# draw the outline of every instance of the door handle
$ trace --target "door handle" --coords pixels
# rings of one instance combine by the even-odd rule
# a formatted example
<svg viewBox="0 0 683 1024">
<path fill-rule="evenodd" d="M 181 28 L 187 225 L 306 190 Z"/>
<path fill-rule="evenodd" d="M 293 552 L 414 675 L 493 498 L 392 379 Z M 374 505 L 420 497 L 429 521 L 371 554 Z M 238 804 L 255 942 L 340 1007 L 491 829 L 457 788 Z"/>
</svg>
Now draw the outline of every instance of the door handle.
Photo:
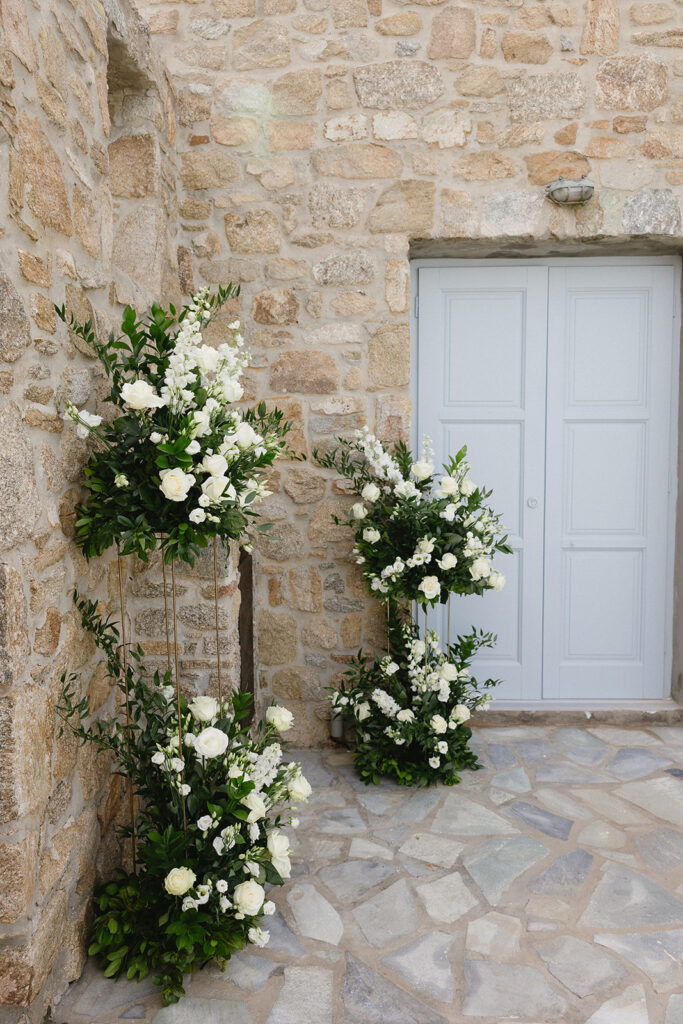
<svg viewBox="0 0 683 1024">
<path fill-rule="evenodd" d="M 534 498 L 535 497 L 531 497 L 527 499 L 527 506 L 531 509 L 535 509 L 538 505 L 538 499 Z"/>
</svg>

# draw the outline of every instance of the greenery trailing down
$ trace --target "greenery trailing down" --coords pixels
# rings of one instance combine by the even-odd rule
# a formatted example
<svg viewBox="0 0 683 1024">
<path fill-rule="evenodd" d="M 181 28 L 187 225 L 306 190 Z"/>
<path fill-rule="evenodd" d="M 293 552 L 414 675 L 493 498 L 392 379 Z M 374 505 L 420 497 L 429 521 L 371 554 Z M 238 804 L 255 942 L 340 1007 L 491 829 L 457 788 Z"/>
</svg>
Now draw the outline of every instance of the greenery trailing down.
<svg viewBox="0 0 683 1024">
<path fill-rule="evenodd" d="M 240 319 L 227 317 L 224 332 L 230 339 L 215 347 L 204 342 L 202 334 L 226 302 L 239 294 L 239 288 L 229 284 L 212 295 L 204 288 L 180 311 L 155 304 L 144 318 L 128 305 L 124 313 L 119 337 L 111 333 L 107 342 L 99 342 L 91 320 L 81 325 L 60 306 L 56 312 L 100 359 L 110 383 L 102 416 L 67 403 L 66 416 L 76 423 L 80 437 L 92 436 L 96 445 L 84 469 L 89 496 L 76 511 L 76 539 L 89 559 L 117 543 L 123 554 L 136 553 L 144 560 L 160 544 L 167 564 L 175 558 L 191 563 L 212 537 L 242 538 L 255 518 L 257 501 L 268 493 L 264 476 L 278 455 L 287 451 L 286 436 L 290 426 L 278 409 L 268 410 L 264 402 L 245 410 L 234 405 L 243 398 L 242 373 L 248 362 Z"/>
<path fill-rule="evenodd" d="M 334 712 L 353 719 L 356 734 L 355 763 L 365 783 L 377 783 L 387 774 L 402 784 L 423 786 L 438 782 L 457 784 L 460 769 L 477 767 L 476 758 L 468 746 L 472 731 L 466 724 L 475 710 L 487 707 L 491 697 L 485 692 L 499 682 L 491 679 L 478 683 L 468 671 L 478 649 L 494 646 L 496 638 L 490 633 L 476 629 L 443 646 L 435 631 L 426 629 L 422 640 L 415 625 L 406 621 L 407 611 L 415 603 L 426 611 L 454 595 L 480 595 L 503 588 L 506 578 L 491 564 L 494 555 L 511 553 L 498 516 L 488 504 L 492 492 L 471 481 L 465 446 L 437 472 L 427 440 L 417 460 L 402 441 L 389 451 L 365 428 L 352 439 L 341 438 L 324 453 L 313 453 L 318 463 L 345 478 L 358 498 L 346 517 L 335 517 L 335 522 L 349 526 L 355 532 L 354 556 L 369 592 L 387 607 L 387 649 L 378 656 L 361 652 L 351 661 L 340 690 L 331 692 Z"/>
<path fill-rule="evenodd" d="M 105 657 L 108 671 L 118 690 L 119 706 L 128 706 L 128 718 L 116 713 L 92 722 L 88 696 L 78 699 L 79 681 L 75 674 L 65 675 L 59 712 L 65 727 L 81 740 L 113 755 L 117 772 L 131 780 L 138 805 L 135 824 L 138 872 L 121 871 L 95 892 L 95 920 L 89 953 L 101 961 L 107 977 L 143 978 L 151 973 L 162 990 L 165 1005 L 178 1000 L 183 994 L 183 975 L 214 959 L 220 964 L 249 943 L 264 945 L 269 939 L 262 920 L 274 911 L 274 904 L 266 899 L 264 884 L 280 885 L 291 873 L 289 841 L 281 826 L 299 824 L 288 810 L 293 803 L 306 799 L 312 790 L 296 763 L 285 763 L 279 734 L 291 728 L 292 714 L 277 705 L 267 710 L 266 721 L 250 729 L 251 695 L 237 692 L 221 705 L 212 697 L 180 698 L 181 743 L 179 732 L 175 690 L 167 674 L 146 674 L 142 648 L 132 645 L 124 668 L 116 625 L 99 614 L 96 603 L 76 595 L 75 600 L 84 625 Z M 131 827 L 124 827 L 121 835 L 131 837 Z"/>
</svg>

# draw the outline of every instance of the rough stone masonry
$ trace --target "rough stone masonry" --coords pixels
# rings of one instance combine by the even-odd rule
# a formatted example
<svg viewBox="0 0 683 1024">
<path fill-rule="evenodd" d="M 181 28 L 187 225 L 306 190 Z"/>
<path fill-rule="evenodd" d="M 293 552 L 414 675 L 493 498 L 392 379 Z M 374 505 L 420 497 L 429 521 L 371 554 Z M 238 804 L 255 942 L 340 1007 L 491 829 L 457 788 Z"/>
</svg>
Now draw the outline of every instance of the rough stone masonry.
<svg viewBox="0 0 683 1024">
<path fill-rule="evenodd" d="M 84 563 L 73 542 L 73 513 L 88 449 L 61 420 L 65 397 L 96 410 L 106 385 L 88 351 L 56 321 L 52 302 L 65 302 L 82 320 L 92 316 L 100 333 L 115 327 L 124 303 L 179 299 L 201 284 L 239 281 L 243 296 L 230 311 L 245 316 L 253 357 L 248 396 L 274 398 L 294 422 L 294 445 L 303 454 L 364 423 L 386 439 L 408 436 L 410 419 L 409 254 L 593 252 L 599 243 L 623 254 L 640 245 L 671 252 L 680 246 L 683 173 L 683 5 L 677 0 L 413 0 L 183 0 L 132 7 L 126 0 L 0 0 L 0 383 L 3 450 L 0 462 L 0 870 L 13 883 L 0 893 L 0 1021 L 40 1021 L 48 1001 L 82 970 L 91 884 L 111 870 L 122 854 L 110 833 L 121 807 L 118 783 L 87 751 L 56 735 L 54 707 L 64 669 L 81 670 L 95 709 L 112 697 L 70 603 L 77 582 L 116 608 L 117 594 L 110 563 Z M 382 623 L 364 596 L 346 533 L 329 518 L 347 499 L 334 481 L 308 461 L 280 464 L 266 511 L 275 528 L 260 542 L 256 559 L 257 687 L 262 701 L 274 696 L 293 708 L 303 745 L 326 741 L 324 687 L 334 681 L 346 655 L 381 638 Z M 188 688 L 213 686 L 209 569 L 182 579 L 186 611 L 182 627 L 183 674 Z M 159 573 L 129 565 L 130 628 L 162 662 Z M 542 195 L 549 179 L 586 173 L 597 183 L 595 198 L 577 211 L 554 208 Z M 222 646 L 234 679 L 237 669 L 235 561 L 222 567 Z"/>
</svg>

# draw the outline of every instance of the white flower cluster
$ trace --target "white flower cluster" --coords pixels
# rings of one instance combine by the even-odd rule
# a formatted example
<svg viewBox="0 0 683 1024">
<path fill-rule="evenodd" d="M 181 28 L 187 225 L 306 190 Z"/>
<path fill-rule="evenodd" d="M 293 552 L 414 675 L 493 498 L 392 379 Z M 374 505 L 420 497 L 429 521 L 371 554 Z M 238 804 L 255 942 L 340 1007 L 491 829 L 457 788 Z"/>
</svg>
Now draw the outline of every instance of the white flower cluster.
<svg viewBox="0 0 683 1024">
<path fill-rule="evenodd" d="M 395 718 L 401 709 L 399 704 L 388 694 L 382 689 L 377 688 L 372 691 L 371 697 L 373 701 L 386 717 L 391 718 Z"/>
</svg>

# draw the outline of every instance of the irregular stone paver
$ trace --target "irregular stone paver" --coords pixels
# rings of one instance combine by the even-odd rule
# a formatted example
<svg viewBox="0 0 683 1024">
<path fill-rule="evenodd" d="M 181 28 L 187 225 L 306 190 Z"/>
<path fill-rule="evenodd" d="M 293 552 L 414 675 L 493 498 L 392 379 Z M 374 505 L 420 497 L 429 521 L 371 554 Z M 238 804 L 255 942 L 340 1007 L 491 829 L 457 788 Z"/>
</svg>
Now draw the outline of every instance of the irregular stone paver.
<svg viewBox="0 0 683 1024">
<path fill-rule="evenodd" d="M 212 964 L 185 979 L 187 998 L 164 1011 L 154 983 L 110 982 L 92 962 L 54 1010 L 55 1024 L 225 1024 L 467 1024 L 496 1024 L 514 1020 L 528 1024 L 683 1024 L 683 852 L 681 780 L 670 774 L 672 765 L 683 767 L 683 727 L 595 728 L 529 726 L 477 729 L 477 748 L 489 771 L 465 772 L 458 787 L 414 791 L 391 784 L 367 788 L 354 774 L 347 751 L 303 751 L 304 771 L 316 786 L 311 801 L 300 809 L 301 828 L 291 834 L 294 879 L 268 893 L 280 909 L 261 923 L 270 933 L 269 945 L 236 953 L 224 972 Z M 651 766 L 653 773 L 632 779 L 625 774 Z M 514 789 L 527 778 L 531 788 L 522 795 Z M 478 884 L 496 907 L 486 905 Z M 463 956 L 470 962 L 465 983 Z"/>
<path fill-rule="evenodd" d="M 564 840 L 568 838 L 573 824 L 571 820 L 543 810 L 525 801 L 518 801 L 506 807 L 503 813 L 509 815 L 542 832 L 552 837 Z"/>
<path fill-rule="evenodd" d="M 303 1021 L 320 1021 L 331 1020 L 333 1003 L 333 973 L 330 969 L 318 967 L 292 967 L 285 968 L 285 983 L 272 1010 L 267 1019 L 266 1024 L 299 1024 Z"/>
<path fill-rule="evenodd" d="M 346 956 L 346 972 L 342 995 L 346 1020 L 358 1024 L 432 1024 L 447 1024 L 446 1019 L 350 954 Z M 323 1024 L 322 1020 L 315 1024 Z"/>
<path fill-rule="evenodd" d="M 503 894 L 519 876 L 547 855 L 548 849 L 544 844 L 532 837 L 526 836 L 520 836 L 507 839 L 494 839 L 484 843 L 463 859 L 466 868 L 485 896 L 489 903 L 495 906 L 499 904 Z"/>
<path fill-rule="evenodd" d="M 564 985 L 581 998 L 611 987 L 625 977 L 628 973 L 616 958 L 597 949 L 593 944 L 565 935 L 553 940 L 538 947 L 538 953 L 546 964 L 550 973 Z"/>
<path fill-rule="evenodd" d="M 466 946 L 468 951 L 482 954 L 483 956 L 496 960 L 513 958 L 519 951 L 522 932 L 522 925 L 517 918 L 492 911 L 482 917 L 472 921 L 467 925 Z"/>
<path fill-rule="evenodd" d="M 678 866 L 683 860 L 683 833 L 669 828 L 660 828 L 635 837 L 635 844 L 644 862 L 653 870 L 657 872 L 664 872 Z"/>
<path fill-rule="evenodd" d="M 382 959 L 382 963 L 397 973 L 413 988 L 444 1002 L 451 1002 L 454 992 L 454 984 L 448 956 L 449 949 L 453 942 L 453 936 L 443 932 L 436 931 L 427 934 L 402 947 Z"/>
<path fill-rule="evenodd" d="M 312 884 L 304 883 L 299 883 L 290 888 L 287 894 L 287 901 L 292 911 L 300 934 L 304 936 L 335 945 L 341 940 L 343 933 L 343 923 L 338 913 L 326 899 L 318 891 Z"/>
<path fill-rule="evenodd" d="M 534 1020 L 548 1022 L 563 1017 L 567 1008 L 567 1002 L 550 984 L 545 975 L 538 969 L 523 965 L 516 965 L 475 960 L 464 960 L 467 989 L 462 1011 L 467 1016 L 490 1016 L 499 1020 L 510 1019 Z"/>
<path fill-rule="evenodd" d="M 579 923 L 582 927 L 613 927 L 619 929 L 683 925 L 683 902 L 675 898 L 660 885 L 643 875 L 624 866 L 608 864 Z"/>
<path fill-rule="evenodd" d="M 399 852 L 403 854 L 441 867 L 448 868 L 453 867 L 464 847 L 463 844 L 459 843 L 452 839 L 436 835 L 421 833 L 413 836 L 401 845 Z"/>
<path fill-rule="evenodd" d="M 508 835 L 519 831 L 503 818 L 484 807 L 451 791 L 446 797 L 435 817 L 432 827 L 434 831 L 461 836 L 475 836 Z"/>
<path fill-rule="evenodd" d="M 455 872 L 434 881 L 417 885 L 417 891 L 423 901 L 427 911 L 432 920 L 448 923 L 452 923 L 476 906 L 478 901 L 470 892 L 459 873 Z"/>
<path fill-rule="evenodd" d="M 251 1024 L 253 1018 L 244 1002 L 228 997 L 220 999 L 209 999 L 186 996 L 181 1002 L 161 1009 L 152 1019 L 152 1024 L 188 1024 L 192 1020 L 200 1021 L 204 1024 Z"/>
<path fill-rule="evenodd" d="M 340 864 L 321 870 L 318 876 L 329 889 L 343 902 L 357 902 L 367 891 L 383 882 L 391 875 L 395 873 L 395 869 L 385 862 L 364 860 L 356 860 Z"/>
<path fill-rule="evenodd" d="M 632 962 L 649 976 L 657 992 L 668 992 L 677 987 L 683 987 L 683 930 L 675 929 L 666 931 L 659 931 L 648 934 L 596 934 L 595 941 L 613 950 Z"/>
<path fill-rule="evenodd" d="M 587 1021 L 586 1024 L 650 1024 L 644 990 L 640 984 L 629 988 L 622 993 L 604 1003 Z"/>
<path fill-rule="evenodd" d="M 531 788 L 531 784 L 528 776 L 521 766 L 518 766 L 509 770 L 498 773 L 492 781 L 497 786 L 515 793 L 523 793 L 528 792 Z"/>
<path fill-rule="evenodd" d="M 683 788 L 678 780 L 669 776 L 663 776 L 646 781 L 629 783 L 618 788 L 617 792 L 626 799 L 678 827 L 683 829 Z"/>
<path fill-rule="evenodd" d="M 579 886 L 585 881 L 594 859 L 593 855 L 582 849 L 576 849 L 560 857 L 549 866 L 540 876 L 529 883 L 529 888 L 533 893 L 554 894 L 561 894 L 569 888 Z"/>
<path fill-rule="evenodd" d="M 605 766 L 606 770 L 620 779 L 627 780 L 642 778 L 670 765 L 671 762 L 646 749 L 630 748 L 622 748 Z"/>
<path fill-rule="evenodd" d="M 417 904 L 406 881 L 402 879 L 392 885 L 353 910 L 353 914 L 367 940 L 375 947 L 384 947 L 409 935 L 414 932 L 417 912 Z"/>
</svg>

